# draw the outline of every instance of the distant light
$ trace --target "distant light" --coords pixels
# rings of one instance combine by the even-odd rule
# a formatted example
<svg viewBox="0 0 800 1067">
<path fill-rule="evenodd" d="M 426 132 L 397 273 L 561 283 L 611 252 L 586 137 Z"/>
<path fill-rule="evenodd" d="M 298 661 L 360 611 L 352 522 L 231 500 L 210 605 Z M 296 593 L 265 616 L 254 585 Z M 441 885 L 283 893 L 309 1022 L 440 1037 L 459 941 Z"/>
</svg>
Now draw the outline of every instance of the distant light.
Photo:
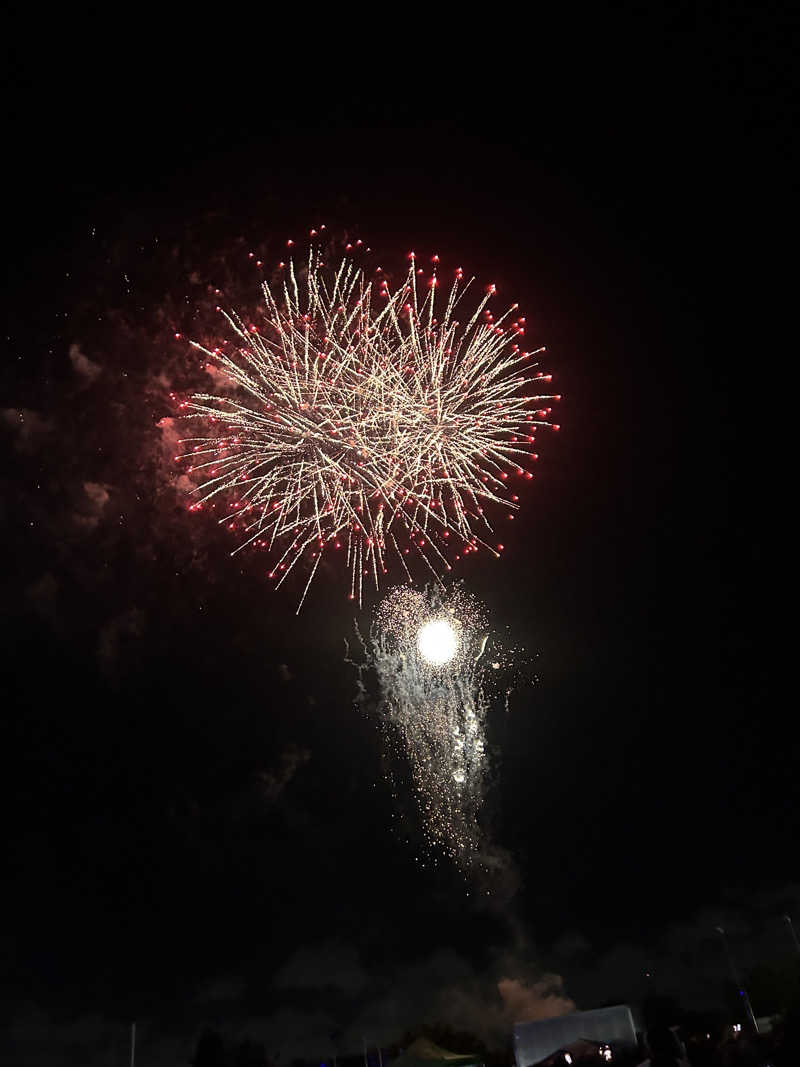
<svg viewBox="0 0 800 1067">
<path fill-rule="evenodd" d="M 457 652 L 459 642 L 457 635 L 450 623 L 445 619 L 434 619 L 424 625 L 418 633 L 417 644 L 420 654 L 428 663 L 439 666 L 449 662 Z"/>
</svg>

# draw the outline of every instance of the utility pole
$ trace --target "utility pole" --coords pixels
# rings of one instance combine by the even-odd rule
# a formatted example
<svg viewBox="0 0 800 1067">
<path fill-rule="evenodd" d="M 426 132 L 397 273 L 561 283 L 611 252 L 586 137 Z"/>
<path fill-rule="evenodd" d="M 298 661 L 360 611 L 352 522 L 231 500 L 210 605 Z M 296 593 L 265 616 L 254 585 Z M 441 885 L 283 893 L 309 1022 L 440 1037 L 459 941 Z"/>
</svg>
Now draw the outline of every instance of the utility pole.
<svg viewBox="0 0 800 1067">
<path fill-rule="evenodd" d="M 131 1046 L 130 1067 L 135 1067 L 135 1054 L 136 1032 L 136 1022 L 134 1021 L 131 1025 Z"/>
<path fill-rule="evenodd" d="M 727 959 L 732 978 L 740 995 L 744 998 L 746 1010 L 748 1016 L 754 1032 L 758 1034 L 758 1027 L 747 992 L 742 983 L 729 946 L 725 929 L 718 925 L 714 930 L 720 935 Z"/>
</svg>

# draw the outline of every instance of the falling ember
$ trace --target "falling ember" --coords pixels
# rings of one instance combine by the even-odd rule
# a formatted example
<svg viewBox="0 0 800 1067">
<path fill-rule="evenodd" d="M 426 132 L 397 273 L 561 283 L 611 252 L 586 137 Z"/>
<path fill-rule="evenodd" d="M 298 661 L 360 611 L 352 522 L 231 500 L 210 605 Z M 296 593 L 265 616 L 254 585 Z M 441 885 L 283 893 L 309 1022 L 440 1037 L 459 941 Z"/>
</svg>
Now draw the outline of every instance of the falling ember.
<svg viewBox="0 0 800 1067">
<path fill-rule="evenodd" d="M 485 725 L 489 702 L 484 676 L 489 665 L 482 660 L 487 641 L 485 613 L 477 600 L 457 586 L 446 591 L 437 586 L 420 591 L 402 585 L 390 591 L 378 607 L 367 645 L 369 666 L 376 671 L 382 694 L 382 718 L 389 747 L 399 747 L 407 761 L 428 844 L 468 870 L 481 843 L 479 818 L 487 772 Z"/>
<path fill-rule="evenodd" d="M 397 560 L 408 580 L 412 560 L 422 561 L 426 572 L 438 577 L 469 552 L 484 550 L 496 558 L 502 551 L 492 536 L 491 509 L 517 509 L 513 483 L 531 477 L 533 427 L 553 425 L 543 404 L 555 395 L 533 394 L 532 383 L 547 379 L 529 359 L 540 352 L 521 352 L 524 319 L 515 318 L 516 304 L 496 319 L 486 311 L 495 287 L 484 291 L 470 311 L 464 305 L 470 285 L 459 268 L 451 288 L 419 282 L 413 256 L 406 277 L 394 292 L 382 270 L 372 282 L 348 255 L 334 268 L 323 265 L 320 251 L 312 247 L 303 270 L 288 259 L 276 284 L 263 283 L 263 316 L 254 322 L 223 312 L 232 337 L 209 348 L 192 341 L 227 381 L 217 394 L 194 394 L 184 417 L 201 421 L 207 435 L 184 439 L 183 461 L 191 456 L 196 510 L 216 497 L 237 510 L 238 547 L 265 547 L 273 553 L 268 570 L 280 586 L 301 562 L 309 572 L 297 611 L 326 552 L 338 550 L 350 570 L 350 596 L 361 603 L 365 577 L 378 588 L 391 560 Z M 230 514 L 219 521 L 230 526 Z"/>
</svg>

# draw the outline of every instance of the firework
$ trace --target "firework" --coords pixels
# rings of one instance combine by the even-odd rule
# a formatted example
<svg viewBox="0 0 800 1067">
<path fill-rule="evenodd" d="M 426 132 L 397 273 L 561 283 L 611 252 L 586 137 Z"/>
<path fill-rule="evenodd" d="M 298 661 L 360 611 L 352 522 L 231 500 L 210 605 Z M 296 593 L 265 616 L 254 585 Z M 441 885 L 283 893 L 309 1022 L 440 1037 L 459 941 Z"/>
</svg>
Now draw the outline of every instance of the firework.
<svg viewBox="0 0 800 1067">
<path fill-rule="evenodd" d="M 483 659 L 487 638 L 486 615 L 477 600 L 457 586 L 445 592 L 437 585 L 420 592 L 403 585 L 391 591 L 378 607 L 367 645 L 369 664 L 377 675 L 382 697 L 381 711 L 389 748 L 399 747 L 408 760 L 412 786 L 418 800 L 424 831 L 430 846 L 468 868 L 482 838 L 478 820 L 488 768 L 485 731 L 488 706 L 486 675 L 500 664 Z"/>
<path fill-rule="evenodd" d="M 269 573 L 279 586 L 302 560 L 310 570 L 297 611 L 324 556 L 343 555 L 350 572 L 350 597 L 361 602 L 365 578 L 377 587 L 394 557 L 409 580 L 415 559 L 437 578 L 469 554 L 485 549 L 497 558 L 502 551 L 485 508 L 511 520 L 520 498 L 510 487 L 519 479 L 531 479 L 536 429 L 553 425 L 548 401 L 559 398 L 535 390 L 552 377 L 536 370 L 535 353 L 522 350 L 526 319 L 516 316 L 517 304 L 496 319 L 489 309 L 494 285 L 471 303 L 464 298 L 477 288 L 458 268 L 448 293 L 440 298 L 438 256 L 427 279 L 412 252 L 407 276 L 395 290 L 379 266 L 371 280 L 349 255 L 350 245 L 337 266 L 326 266 L 321 252 L 313 247 L 301 271 L 291 259 L 279 266 L 279 280 L 263 284 L 263 307 L 254 323 L 223 311 L 231 335 L 212 348 L 194 342 L 225 381 L 216 394 L 195 394 L 188 403 L 189 417 L 202 420 L 204 435 L 183 440 L 188 449 L 179 458 L 196 484 L 192 511 L 222 503 L 226 511 L 221 521 L 240 534 L 240 545 L 272 550 L 275 561 Z"/>
</svg>

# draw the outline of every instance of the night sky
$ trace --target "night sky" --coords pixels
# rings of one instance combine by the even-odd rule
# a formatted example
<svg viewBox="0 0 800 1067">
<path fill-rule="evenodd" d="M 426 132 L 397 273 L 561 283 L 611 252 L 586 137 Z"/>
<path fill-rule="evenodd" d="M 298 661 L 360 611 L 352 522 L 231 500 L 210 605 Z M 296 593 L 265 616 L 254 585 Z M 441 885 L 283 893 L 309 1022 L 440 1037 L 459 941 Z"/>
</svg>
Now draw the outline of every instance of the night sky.
<svg viewBox="0 0 800 1067">
<path fill-rule="evenodd" d="M 185 1063 L 204 1025 L 263 1041 L 274 1060 L 345 1053 L 436 1023 L 498 1045 L 518 1014 L 641 999 L 649 989 L 681 996 L 686 1007 L 717 1005 L 726 973 L 713 925 L 726 924 L 744 969 L 786 950 L 781 914 L 799 910 L 797 732 L 772 684 L 775 655 L 771 605 L 780 569 L 775 543 L 770 409 L 783 375 L 766 334 L 781 221 L 772 178 L 789 123 L 780 17 L 758 24 L 742 5 L 702 19 L 690 4 L 617 16 L 615 24 L 554 33 L 487 13 L 426 28 L 424 11 L 352 29 L 250 21 L 184 26 L 49 26 L 44 38 L 20 16 L 4 48 L 5 291 L 0 374 L 3 690 L 0 755 L 4 833 L 0 954 L 4 1063 L 120 1063 L 129 1020 L 141 1020 L 143 1063 Z M 324 572 L 299 618 L 292 591 L 271 591 L 262 561 L 231 556 L 224 533 L 186 513 L 168 457 L 169 390 L 196 387 L 171 333 L 189 323 L 197 277 L 231 275 L 247 291 L 249 246 L 274 248 L 318 223 L 364 236 L 379 255 L 401 266 L 410 247 L 467 269 L 521 304 L 561 394 L 560 433 L 542 441 L 540 467 L 500 561 L 471 560 L 460 574 L 527 655 L 536 675 L 489 724 L 496 767 L 486 813 L 501 866 L 489 897 L 448 866 L 418 863 L 413 805 L 392 799 L 374 708 L 354 705 L 356 681 L 344 644 L 370 616 L 347 601 L 345 573 Z"/>
</svg>

